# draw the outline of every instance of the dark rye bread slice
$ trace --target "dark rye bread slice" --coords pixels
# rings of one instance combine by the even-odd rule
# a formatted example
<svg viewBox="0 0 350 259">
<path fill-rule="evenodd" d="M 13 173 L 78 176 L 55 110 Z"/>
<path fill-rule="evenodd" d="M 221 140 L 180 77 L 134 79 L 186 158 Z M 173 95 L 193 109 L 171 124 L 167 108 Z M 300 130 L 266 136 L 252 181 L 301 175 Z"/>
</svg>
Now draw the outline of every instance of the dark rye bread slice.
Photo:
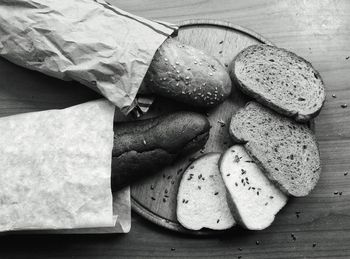
<svg viewBox="0 0 350 259">
<path fill-rule="evenodd" d="M 315 186 L 320 176 L 321 168 L 319 152 L 316 140 L 314 135 L 306 125 L 300 124 L 269 109 L 255 102 L 250 102 L 243 108 L 233 115 L 230 125 L 230 135 L 238 142 L 243 143 L 248 153 L 269 178 L 283 190 L 288 194 L 294 196 L 306 196 Z"/>
<path fill-rule="evenodd" d="M 250 46 L 240 52 L 235 58 L 231 64 L 229 71 L 233 82 L 246 94 L 254 98 L 259 102 L 286 116 L 291 117 L 300 122 L 305 122 L 318 115 L 322 107 L 325 100 L 325 94 L 324 85 L 320 75 L 313 67 L 311 63 L 291 52 L 284 49 L 268 45 L 261 44 Z"/>
</svg>

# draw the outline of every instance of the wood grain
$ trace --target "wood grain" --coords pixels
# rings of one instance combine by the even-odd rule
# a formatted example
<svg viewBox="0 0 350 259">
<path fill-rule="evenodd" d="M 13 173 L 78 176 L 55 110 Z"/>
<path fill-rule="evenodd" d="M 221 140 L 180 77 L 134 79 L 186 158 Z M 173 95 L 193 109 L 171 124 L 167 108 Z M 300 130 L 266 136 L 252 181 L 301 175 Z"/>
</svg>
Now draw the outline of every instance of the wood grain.
<svg viewBox="0 0 350 259">
<path fill-rule="evenodd" d="M 316 120 L 316 131 L 320 146 L 323 168 L 320 182 L 309 197 L 291 200 L 269 229 L 257 232 L 241 230 L 237 232 L 215 237 L 195 237 L 176 233 L 165 230 L 133 214 L 132 229 L 128 235 L 98 236 L 5 236 L 0 238 L 0 258 L 163 258 L 167 257 L 180 258 L 196 257 L 201 258 L 269 258 L 350 258 L 350 107 L 344 109 L 339 106 L 343 103 L 350 105 L 350 59 L 346 58 L 350 56 L 350 0 L 310 0 L 306 1 L 292 0 L 238 0 L 234 1 L 226 0 L 154 0 L 150 1 L 134 0 L 114 0 L 119 7 L 144 17 L 172 22 L 190 19 L 215 19 L 226 20 L 254 30 L 281 47 L 288 48 L 311 61 L 320 72 L 326 84 L 327 92 L 327 101 L 320 115 Z M 0 112 L 2 116 L 30 110 L 36 110 L 57 107 L 64 107 L 97 97 L 93 92 L 76 85 L 71 89 L 65 83 L 50 79 L 37 79 L 43 77 L 36 73 L 17 68 L 0 59 Z M 336 94 L 337 98 L 333 98 L 331 94 Z M 301 212 L 297 218 L 296 211 Z M 349 170 L 348 176 L 343 174 Z M 290 234 L 295 236 L 295 242 Z M 260 241 L 258 246 L 255 241 Z"/>
</svg>

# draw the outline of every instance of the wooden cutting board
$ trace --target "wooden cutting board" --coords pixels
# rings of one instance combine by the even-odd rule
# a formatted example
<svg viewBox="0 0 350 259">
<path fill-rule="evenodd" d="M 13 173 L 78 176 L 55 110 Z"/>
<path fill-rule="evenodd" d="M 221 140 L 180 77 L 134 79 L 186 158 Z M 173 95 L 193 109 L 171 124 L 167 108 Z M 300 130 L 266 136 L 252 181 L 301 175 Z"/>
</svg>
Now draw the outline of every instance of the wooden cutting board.
<svg viewBox="0 0 350 259">
<path fill-rule="evenodd" d="M 230 139 L 228 133 L 228 126 L 231 116 L 248 101 L 248 98 L 242 94 L 233 86 L 231 97 L 218 107 L 207 111 L 199 110 L 197 111 L 207 115 L 212 127 L 210 131 L 210 136 L 204 150 L 181 158 L 177 162 L 158 173 L 154 176 L 144 180 L 132 186 L 131 190 L 132 198 L 132 207 L 134 211 L 154 223 L 169 229 L 182 232 L 198 234 L 210 234 L 219 233 L 210 230 L 194 231 L 185 230 L 176 220 L 176 199 L 178 187 L 183 173 L 187 166 L 197 157 L 209 152 L 222 152 L 233 144 Z M 258 43 L 264 43 L 273 44 L 254 32 L 227 22 L 212 20 L 190 20 L 182 23 L 176 38 L 181 42 L 203 50 L 217 58 L 227 67 L 238 52 L 250 45 Z M 190 110 L 191 108 L 178 103 L 163 99 L 157 99 L 147 116 L 154 116 L 178 110 Z"/>
</svg>

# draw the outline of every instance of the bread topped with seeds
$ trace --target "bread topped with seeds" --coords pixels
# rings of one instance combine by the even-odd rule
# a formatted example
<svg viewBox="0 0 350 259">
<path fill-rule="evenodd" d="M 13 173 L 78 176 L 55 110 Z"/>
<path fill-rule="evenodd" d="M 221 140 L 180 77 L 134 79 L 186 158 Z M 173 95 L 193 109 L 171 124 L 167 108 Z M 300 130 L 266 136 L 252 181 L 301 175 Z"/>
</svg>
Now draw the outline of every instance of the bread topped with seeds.
<svg viewBox="0 0 350 259">
<path fill-rule="evenodd" d="M 225 187 L 218 167 L 218 162 L 221 155 L 220 153 L 208 153 L 195 161 L 187 168 L 182 177 L 179 187 L 177 199 L 177 218 L 181 225 L 188 229 L 197 230 L 204 228 L 216 230 L 222 230 L 230 228 L 236 223 L 227 204 Z"/>
<path fill-rule="evenodd" d="M 250 46 L 243 50 L 235 57 L 230 66 L 229 71 L 233 82 L 246 94 L 254 98 L 259 102 L 280 113 L 301 122 L 305 122 L 318 115 L 322 107 L 325 100 L 325 94 L 324 85 L 320 75 L 313 67 L 311 63 L 291 52 L 284 49 L 273 46 L 262 44 Z"/>
<path fill-rule="evenodd" d="M 250 102 L 243 108 L 233 115 L 230 124 L 230 135 L 236 141 L 244 144 L 245 149 L 252 158 L 265 173 L 267 177 L 280 187 L 284 191 L 290 195 L 299 197 L 308 195 L 310 191 L 314 188 L 320 176 L 321 170 L 321 166 L 318 146 L 314 134 L 306 125 L 298 123 L 291 119 L 283 116 L 255 102 Z"/>
<path fill-rule="evenodd" d="M 286 204 L 288 197 L 282 192 L 272 183 L 267 178 L 246 152 L 243 146 L 239 145 L 235 145 L 228 149 L 222 156 L 219 163 L 219 167 L 227 190 L 227 198 L 232 212 L 239 223 L 243 226 L 251 230 L 261 230 L 266 228 L 271 225 L 274 220 L 275 216 L 283 207 Z"/>
<path fill-rule="evenodd" d="M 183 44 L 173 39 L 169 38 L 162 44 L 155 54 L 145 77 L 145 88 L 152 93 L 195 106 L 202 107 L 212 107 L 221 103 L 230 95 L 231 89 L 231 80 L 227 71 L 217 59 L 199 50 L 188 45 Z"/>
</svg>

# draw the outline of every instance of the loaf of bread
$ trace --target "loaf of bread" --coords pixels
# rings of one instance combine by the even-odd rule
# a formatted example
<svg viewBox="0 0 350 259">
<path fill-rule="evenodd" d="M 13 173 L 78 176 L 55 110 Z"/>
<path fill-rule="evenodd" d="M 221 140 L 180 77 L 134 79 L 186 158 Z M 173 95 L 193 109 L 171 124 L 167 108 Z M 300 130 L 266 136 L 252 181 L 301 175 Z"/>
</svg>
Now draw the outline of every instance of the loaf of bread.
<svg viewBox="0 0 350 259">
<path fill-rule="evenodd" d="M 155 173 L 165 166 L 171 164 L 176 159 L 178 155 L 198 150 L 204 146 L 209 136 L 210 125 L 206 117 L 197 113 L 189 112 L 179 112 L 150 119 L 126 122 L 114 123 L 114 143 L 112 155 L 112 190 L 115 191 L 133 182 Z"/>
<path fill-rule="evenodd" d="M 315 186 L 320 176 L 321 170 L 321 166 L 319 152 L 317 142 L 313 133 L 306 125 L 300 124 L 289 118 L 283 116 L 255 102 L 250 102 L 243 108 L 233 115 L 230 125 L 230 134 L 236 142 L 245 143 L 244 146 L 247 152 L 268 177 L 284 191 L 288 194 L 294 196 L 306 196 Z"/>
<path fill-rule="evenodd" d="M 179 187 L 177 198 L 177 219 L 185 228 L 193 230 L 199 230 L 205 228 L 216 230 L 222 230 L 230 228 L 236 223 L 227 204 L 225 187 L 217 165 L 221 155 L 220 153 L 209 153 L 196 160 L 187 168 L 182 177 Z"/>
<path fill-rule="evenodd" d="M 268 45 L 261 44 L 249 46 L 239 53 L 235 58 L 229 68 L 231 78 L 235 84 L 246 94 L 254 98 L 259 102 L 284 115 L 295 118 L 295 120 L 302 122 L 309 120 L 317 115 L 320 111 L 325 100 L 325 94 L 324 85 L 320 75 L 309 62 L 293 53 L 284 49 Z"/>
<path fill-rule="evenodd" d="M 261 230 L 266 228 L 271 225 L 274 220 L 275 216 L 283 207 L 287 201 L 287 196 L 271 183 L 264 174 L 247 153 L 242 145 L 235 145 L 228 149 L 221 157 L 219 165 L 220 171 L 227 190 L 227 194 L 228 203 L 235 218 L 242 226 L 251 230 Z"/>
<path fill-rule="evenodd" d="M 145 78 L 146 88 L 152 93 L 169 98 L 195 106 L 204 107 L 210 107 L 215 106 L 224 101 L 230 95 L 231 89 L 231 81 L 227 72 L 217 59 L 197 49 L 179 42 L 169 37 L 161 46 L 155 54 Z"/>
</svg>

